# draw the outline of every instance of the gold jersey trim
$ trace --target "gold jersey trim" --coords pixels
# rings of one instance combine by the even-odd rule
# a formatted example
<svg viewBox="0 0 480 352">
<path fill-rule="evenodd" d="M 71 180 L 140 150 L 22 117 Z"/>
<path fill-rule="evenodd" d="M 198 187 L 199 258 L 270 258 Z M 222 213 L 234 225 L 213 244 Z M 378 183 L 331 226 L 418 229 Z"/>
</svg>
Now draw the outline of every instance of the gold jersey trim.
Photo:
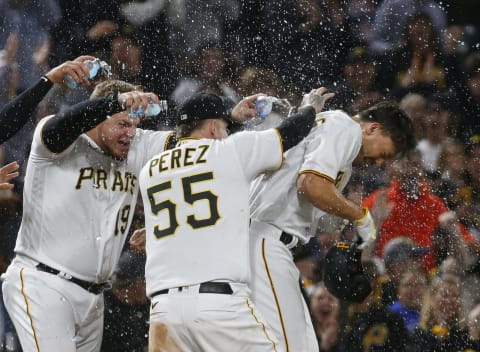
<svg viewBox="0 0 480 352">
<path fill-rule="evenodd" d="M 262 257 L 267 276 L 269 281 L 271 290 L 274 298 L 278 313 L 280 322 L 285 343 L 286 348 L 286 352 L 290 352 L 288 340 L 284 321 L 280 305 L 273 280 L 271 276 L 266 256 L 265 245 L 265 238 L 262 238 Z"/>
<path fill-rule="evenodd" d="M 335 183 L 335 180 L 331 177 L 330 176 L 323 173 L 312 170 L 303 170 L 298 174 L 309 173 L 316 175 L 325 179 L 333 183 Z"/>
<path fill-rule="evenodd" d="M 40 352 L 40 349 L 37 335 L 36 330 L 34 326 L 33 319 L 30 312 L 29 304 L 27 296 L 25 292 L 25 285 L 23 273 L 24 271 L 24 267 L 20 270 L 21 288 L 22 295 L 25 301 L 26 306 L 26 310 L 27 316 L 28 316 L 30 321 L 30 325 L 32 329 L 36 347 L 38 352 Z"/>
</svg>

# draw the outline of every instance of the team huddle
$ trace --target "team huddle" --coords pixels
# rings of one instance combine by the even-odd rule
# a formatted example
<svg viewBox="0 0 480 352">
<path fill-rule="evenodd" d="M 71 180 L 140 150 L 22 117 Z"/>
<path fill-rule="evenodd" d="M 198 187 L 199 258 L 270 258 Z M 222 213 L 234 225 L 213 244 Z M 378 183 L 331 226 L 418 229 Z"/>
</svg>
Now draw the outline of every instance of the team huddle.
<svg viewBox="0 0 480 352">
<path fill-rule="evenodd" d="M 376 231 L 370 212 L 341 194 L 352 173 L 352 165 L 392 158 L 415 147 L 414 131 L 409 117 L 394 103 L 382 102 L 352 117 L 340 111 L 322 111 L 326 102 L 335 95 L 322 87 L 305 94 L 297 112 L 283 120 L 277 127 L 259 131 L 242 131 L 229 135 L 230 124 L 246 122 L 257 114 L 254 103 L 261 93 L 243 99 L 230 111 L 221 97 L 208 93 L 195 93 L 177 110 L 177 131 L 151 131 L 138 128 L 141 117 L 127 114 L 160 100 L 154 93 L 141 92 L 128 82 L 109 80 L 97 84 L 88 100 L 41 120 L 35 130 L 25 178 L 23 217 L 17 240 L 14 259 L 2 278 L 4 302 L 25 351 L 100 351 L 103 326 L 103 291 L 108 289 L 131 225 L 138 196 L 142 197 L 145 213 L 146 288 L 151 301 L 149 341 L 149 351 L 320 351 L 309 313 L 299 285 L 299 273 L 293 261 L 292 249 L 309 241 L 314 224 L 327 213 L 349 220 L 354 224 L 363 249 L 375 241 Z M 53 84 L 61 84 L 67 74 L 82 85 L 88 72 L 83 62 L 92 58 L 85 56 L 56 67 L 35 85 L 15 99 L 40 101 Z"/>
</svg>

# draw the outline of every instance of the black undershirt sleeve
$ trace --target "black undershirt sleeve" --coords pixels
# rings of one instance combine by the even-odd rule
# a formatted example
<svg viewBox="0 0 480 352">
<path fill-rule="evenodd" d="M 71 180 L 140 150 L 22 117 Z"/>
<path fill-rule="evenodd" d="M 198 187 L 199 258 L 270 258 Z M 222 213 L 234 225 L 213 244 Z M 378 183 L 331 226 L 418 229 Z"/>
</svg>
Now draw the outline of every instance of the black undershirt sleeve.
<svg viewBox="0 0 480 352">
<path fill-rule="evenodd" d="M 54 84 L 43 76 L 38 82 L 24 91 L 5 105 L 0 112 L 0 144 L 3 143 L 17 133 L 28 121 L 32 117 L 35 110 L 38 105 Z"/>
<path fill-rule="evenodd" d="M 60 153 L 67 149 L 81 134 L 90 130 L 106 119 L 108 115 L 112 115 L 123 110 L 121 106 L 118 102 L 116 96 L 109 96 L 82 102 L 71 107 L 61 113 L 55 115 L 43 126 L 42 133 L 42 140 L 49 150 L 55 153 Z"/>
<path fill-rule="evenodd" d="M 315 108 L 308 106 L 303 108 L 296 114 L 291 116 L 282 122 L 277 128 L 282 139 L 283 146 L 283 150 L 285 151 L 296 145 L 304 138 L 308 135 L 314 123 L 316 114 L 315 113 Z"/>
</svg>

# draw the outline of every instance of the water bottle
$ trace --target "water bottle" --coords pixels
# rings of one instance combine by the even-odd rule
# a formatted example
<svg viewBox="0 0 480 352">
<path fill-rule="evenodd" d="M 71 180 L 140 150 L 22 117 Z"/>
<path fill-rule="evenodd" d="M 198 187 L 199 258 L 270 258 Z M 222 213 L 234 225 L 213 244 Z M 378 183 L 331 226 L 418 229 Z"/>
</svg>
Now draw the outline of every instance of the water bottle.
<svg viewBox="0 0 480 352">
<path fill-rule="evenodd" d="M 257 112 L 257 116 L 256 116 L 249 120 L 244 123 L 244 128 L 248 130 L 253 129 L 260 124 L 264 122 L 266 118 L 272 111 L 274 104 L 278 105 L 288 110 L 288 114 L 289 116 L 293 108 L 287 99 L 281 99 L 277 97 L 271 96 L 261 96 L 256 99 L 255 103 L 255 108 Z"/>
<path fill-rule="evenodd" d="M 261 122 L 271 113 L 273 105 L 273 103 L 278 101 L 280 99 L 272 96 L 261 96 L 256 99 L 255 104 L 255 108 L 257 111 L 260 122 Z"/>
<path fill-rule="evenodd" d="M 147 108 L 144 112 L 142 108 L 143 107 L 139 107 L 137 111 L 130 110 L 128 114 L 129 118 L 133 119 L 141 117 L 151 117 L 160 114 L 160 112 L 168 110 L 167 109 L 167 103 L 164 99 L 158 103 L 148 103 Z"/>
<path fill-rule="evenodd" d="M 109 76 L 110 72 L 110 67 L 105 61 L 101 61 L 101 60 L 97 58 L 98 59 L 84 61 L 84 63 L 87 67 L 89 71 L 89 79 L 93 79 L 98 73 L 101 69 L 104 69 Z M 66 84 L 70 89 L 74 89 L 77 88 L 78 84 L 77 83 L 70 75 L 66 75 L 64 79 Z"/>
</svg>

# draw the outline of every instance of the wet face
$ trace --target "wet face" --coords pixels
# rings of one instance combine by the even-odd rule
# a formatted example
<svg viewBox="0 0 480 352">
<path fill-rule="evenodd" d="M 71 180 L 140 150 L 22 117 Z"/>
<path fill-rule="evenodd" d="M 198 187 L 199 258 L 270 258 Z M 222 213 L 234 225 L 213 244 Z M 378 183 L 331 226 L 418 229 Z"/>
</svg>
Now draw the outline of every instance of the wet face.
<svg viewBox="0 0 480 352">
<path fill-rule="evenodd" d="M 131 142 L 135 136 L 136 128 L 139 122 L 139 119 L 132 119 L 128 118 L 128 113 L 125 111 L 120 113 L 114 114 L 111 118 L 106 120 L 96 128 L 93 130 L 93 134 L 89 134 L 101 148 L 102 150 L 118 160 L 125 160 L 127 157 Z"/>
<path fill-rule="evenodd" d="M 394 143 L 392 139 L 389 135 L 385 134 L 378 123 L 372 123 L 364 127 L 363 131 L 363 135 L 362 154 L 364 161 L 371 162 L 380 165 L 386 160 L 394 158 L 396 154 L 396 151 Z"/>
</svg>

